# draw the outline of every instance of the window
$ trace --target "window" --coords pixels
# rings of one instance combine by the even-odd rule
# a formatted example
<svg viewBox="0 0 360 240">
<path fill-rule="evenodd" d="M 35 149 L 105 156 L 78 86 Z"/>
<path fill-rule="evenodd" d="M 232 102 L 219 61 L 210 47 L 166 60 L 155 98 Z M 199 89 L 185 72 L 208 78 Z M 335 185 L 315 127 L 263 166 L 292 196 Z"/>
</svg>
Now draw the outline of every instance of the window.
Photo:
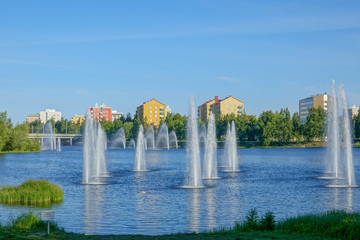
<svg viewBox="0 0 360 240">
<path fill-rule="evenodd" d="M 155 115 L 155 118 L 157 118 L 157 115 Z"/>
<path fill-rule="evenodd" d="M 151 122 L 154 120 L 150 119 Z"/>
<path fill-rule="evenodd" d="M 154 112 L 157 113 L 157 111 Z"/>
<path fill-rule="evenodd" d="M 152 111 L 149 112 L 152 113 Z"/>
<path fill-rule="evenodd" d="M 157 109 L 157 107 L 154 108 Z"/>
<path fill-rule="evenodd" d="M 152 117 L 152 115 L 149 116 Z"/>
</svg>

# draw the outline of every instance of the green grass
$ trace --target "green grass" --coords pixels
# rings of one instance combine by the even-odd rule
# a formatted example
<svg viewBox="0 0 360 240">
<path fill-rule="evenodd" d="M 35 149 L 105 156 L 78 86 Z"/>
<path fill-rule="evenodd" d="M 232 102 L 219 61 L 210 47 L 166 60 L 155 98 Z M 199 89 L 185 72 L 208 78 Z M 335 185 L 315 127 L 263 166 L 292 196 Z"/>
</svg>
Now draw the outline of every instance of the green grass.
<svg viewBox="0 0 360 240">
<path fill-rule="evenodd" d="M 64 195 L 63 190 L 57 185 L 53 184 L 46 180 L 29 180 L 18 186 L 6 186 L 0 187 L 0 203 L 14 205 L 32 205 L 56 203 L 63 201 Z"/>
<path fill-rule="evenodd" d="M 97 240 L 104 239 L 129 239 L 138 240 L 143 239 L 147 240 L 154 239 L 177 239 L 194 240 L 203 239 L 207 240 L 218 239 L 230 240 L 243 239 L 337 239 L 360 239 L 360 213 L 348 213 L 344 211 L 332 211 L 321 214 L 314 214 L 290 218 L 275 223 L 275 216 L 271 211 L 259 218 L 256 209 L 252 209 L 248 214 L 245 221 L 237 224 L 233 227 L 229 229 L 222 229 L 201 233 L 180 233 L 176 234 L 152 236 L 140 235 L 87 235 L 71 233 L 67 233 L 55 224 L 51 224 L 50 236 L 46 236 L 46 225 L 43 221 L 39 220 L 39 216 L 32 212 L 23 214 L 16 218 L 10 221 L 10 225 L 4 226 L 0 226 L 0 240 L 5 239 L 91 239 Z"/>
</svg>

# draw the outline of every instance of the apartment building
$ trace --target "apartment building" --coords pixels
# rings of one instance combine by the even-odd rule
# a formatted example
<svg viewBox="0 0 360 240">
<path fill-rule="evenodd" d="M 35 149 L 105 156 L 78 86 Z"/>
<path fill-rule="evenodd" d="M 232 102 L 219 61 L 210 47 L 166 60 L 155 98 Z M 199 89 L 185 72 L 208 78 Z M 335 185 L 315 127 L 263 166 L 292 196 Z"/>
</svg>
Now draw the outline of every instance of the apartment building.
<svg viewBox="0 0 360 240">
<path fill-rule="evenodd" d="M 210 105 L 210 111 L 211 111 L 215 114 L 219 114 L 224 115 L 233 114 L 237 116 L 241 114 L 245 114 L 244 103 L 244 102 L 230 95 L 231 96 L 229 96 L 222 100 L 218 100 L 216 103 L 216 97 L 214 103 Z"/>
<path fill-rule="evenodd" d="M 211 100 L 207 101 L 206 101 L 201 105 L 198 108 L 198 115 L 201 120 L 202 121 L 204 122 L 208 120 L 210 115 L 210 108 L 214 103 L 218 103 L 219 101 L 218 96 L 215 96 L 215 98 Z"/>
<path fill-rule="evenodd" d="M 313 95 L 310 97 L 299 100 L 299 114 L 301 123 L 303 126 L 306 122 L 307 117 L 309 113 L 308 114 L 308 109 L 311 108 L 316 108 L 320 106 L 321 107 L 326 111 L 328 110 L 328 106 L 329 100 L 330 98 L 328 94 L 324 93 L 325 94 L 321 94 Z"/>
<path fill-rule="evenodd" d="M 61 112 L 58 112 L 54 109 L 46 109 L 45 111 L 41 111 L 39 116 L 40 122 L 44 124 L 51 119 L 54 119 L 55 122 L 60 121 L 61 121 Z"/>
<path fill-rule="evenodd" d="M 85 122 L 85 116 L 81 115 L 74 115 L 76 116 L 72 117 L 72 123 L 75 124 L 83 124 L 81 123 Z"/>
<path fill-rule="evenodd" d="M 30 114 L 28 115 L 26 120 L 28 124 L 29 124 L 35 121 L 40 120 L 40 116 L 38 112 L 37 114 Z"/>
<path fill-rule="evenodd" d="M 93 118 L 100 122 L 104 120 L 108 122 L 110 121 L 111 123 L 112 119 L 112 109 L 111 107 L 107 107 L 105 104 L 99 105 L 96 103 L 94 107 L 89 107 L 89 110 Z"/>
<path fill-rule="evenodd" d="M 159 101 L 154 98 L 146 102 L 142 102 L 144 103 L 138 107 L 137 106 L 137 111 L 138 119 L 143 120 L 141 121 L 146 121 L 147 124 L 152 125 L 157 128 L 160 124 L 160 122 L 166 118 L 166 114 L 170 111 L 172 110 L 163 103 Z"/>
<path fill-rule="evenodd" d="M 112 121 L 120 119 L 123 115 L 123 113 L 121 112 L 117 112 L 117 110 L 113 110 L 112 113 Z"/>
</svg>

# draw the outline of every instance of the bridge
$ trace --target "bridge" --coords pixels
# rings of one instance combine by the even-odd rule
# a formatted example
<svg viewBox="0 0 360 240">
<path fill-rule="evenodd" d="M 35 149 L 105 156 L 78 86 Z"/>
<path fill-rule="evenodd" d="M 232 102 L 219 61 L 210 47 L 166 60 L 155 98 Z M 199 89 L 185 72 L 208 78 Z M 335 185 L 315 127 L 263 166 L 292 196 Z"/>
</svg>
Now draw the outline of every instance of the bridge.
<svg viewBox="0 0 360 240">
<path fill-rule="evenodd" d="M 70 146 L 72 146 L 72 142 L 74 138 L 81 137 L 83 136 L 80 134 L 54 134 L 56 139 L 69 139 L 70 143 Z M 49 138 L 50 136 L 50 134 L 38 133 L 30 133 L 29 132 L 28 137 L 33 139 L 36 138 L 40 139 L 41 143 L 43 144 L 44 137 L 45 138 Z"/>
</svg>

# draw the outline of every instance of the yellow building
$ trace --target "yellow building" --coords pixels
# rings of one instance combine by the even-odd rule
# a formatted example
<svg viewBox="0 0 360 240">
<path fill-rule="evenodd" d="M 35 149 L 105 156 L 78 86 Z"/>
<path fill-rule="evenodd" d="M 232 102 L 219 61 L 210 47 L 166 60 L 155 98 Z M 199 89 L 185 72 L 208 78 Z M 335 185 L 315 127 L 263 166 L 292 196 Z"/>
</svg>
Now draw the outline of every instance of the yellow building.
<svg viewBox="0 0 360 240">
<path fill-rule="evenodd" d="M 230 96 L 222 100 L 220 100 L 216 103 L 215 103 L 210 106 L 210 110 L 215 114 L 219 114 L 224 115 L 233 114 L 237 116 L 237 115 L 244 114 L 245 112 L 244 106 L 244 102 L 230 95 Z"/>
<path fill-rule="evenodd" d="M 147 124 L 152 125 L 155 127 L 159 127 L 161 120 L 165 120 L 167 112 L 165 111 L 166 109 L 166 105 L 162 103 L 155 99 L 152 99 L 152 100 L 145 102 L 137 108 L 137 112 L 138 118 L 139 119 L 143 121 L 146 121 Z"/>
<path fill-rule="evenodd" d="M 214 96 L 216 97 L 212 100 L 207 101 L 203 104 L 198 107 L 198 115 L 201 120 L 202 121 L 204 122 L 208 120 L 210 115 L 210 109 L 213 104 L 219 102 L 218 97 L 219 96 Z"/>
<path fill-rule="evenodd" d="M 80 116 L 76 115 L 75 117 L 72 117 L 72 123 L 75 124 L 81 124 L 85 121 L 85 117 L 84 116 Z"/>
</svg>

